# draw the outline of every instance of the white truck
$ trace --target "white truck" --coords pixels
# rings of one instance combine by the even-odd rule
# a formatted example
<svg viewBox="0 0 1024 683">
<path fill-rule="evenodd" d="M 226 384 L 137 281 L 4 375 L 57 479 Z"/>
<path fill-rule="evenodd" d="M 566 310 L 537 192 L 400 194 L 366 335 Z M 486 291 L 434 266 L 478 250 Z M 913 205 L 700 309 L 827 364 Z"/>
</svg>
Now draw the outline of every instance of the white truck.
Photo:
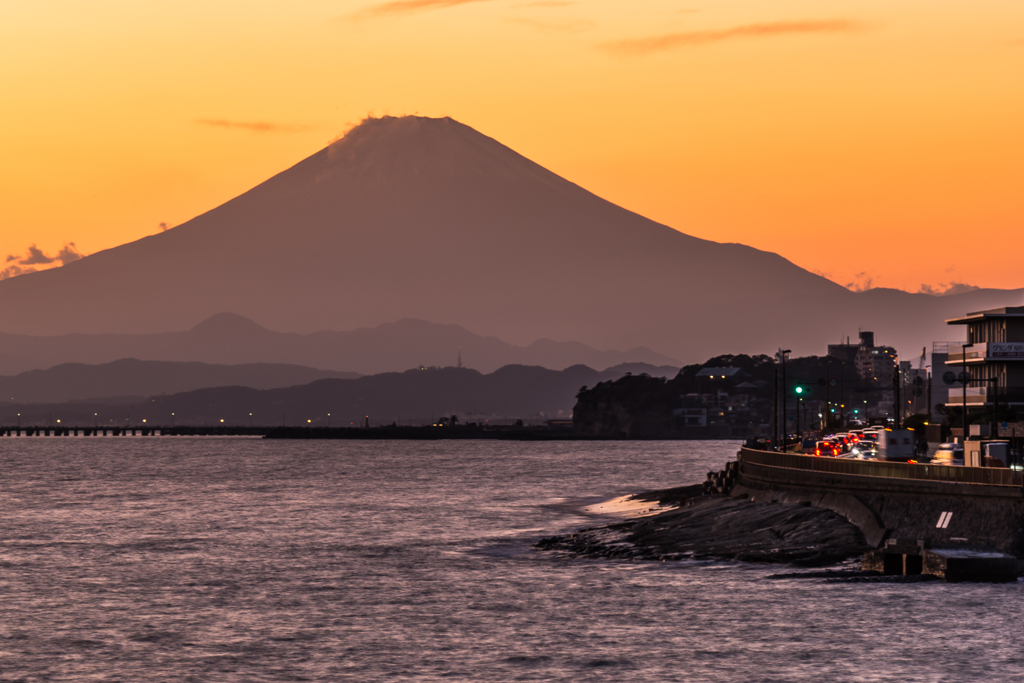
<svg viewBox="0 0 1024 683">
<path fill-rule="evenodd" d="M 878 447 L 878 460 L 904 462 L 917 459 L 915 432 L 909 429 L 888 429 L 879 432 Z"/>
</svg>

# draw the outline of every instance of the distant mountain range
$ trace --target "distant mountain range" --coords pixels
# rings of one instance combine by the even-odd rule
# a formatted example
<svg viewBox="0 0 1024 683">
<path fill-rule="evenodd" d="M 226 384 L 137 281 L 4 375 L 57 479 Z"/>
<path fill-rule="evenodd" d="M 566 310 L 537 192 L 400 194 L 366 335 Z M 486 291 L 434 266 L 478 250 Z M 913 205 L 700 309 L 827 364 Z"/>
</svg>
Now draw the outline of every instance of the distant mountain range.
<svg viewBox="0 0 1024 683">
<path fill-rule="evenodd" d="M 408 423 L 421 424 L 444 415 L 468 414 L 490 419 L 569 417 L 580 387 L 619 378 L 628 372 L 674 377 L 677 369 L 632 364 L 600 372 L 579 364 L 559 371 L 539 367 L 510 365 L 488 374 L 465 368 L 434 368 L 345 379 L 322 379 L 304 385 L 262 390 L 243 386 L 215 387 L 140 400 L 100 400 L 56 403 L 0 403 L 0 425 L 61 423 L 65 425 L 124 424 L 127 419 L 136 424 L 209 424 L 248 425 L 303 425 L 361 425 L 368 415 L 372 424 Z M 125 367 L 138 366 L 139 361 L 123 361 Z"/>
<path fill-rule="evenodd" d="M 46 370 L 33 370 L 14 376 L 0 376 L 0 400 L 21 403 L 57 403 L 95 399 L 141 400 L 151 396 L 189 391 L 202 388 L 226 386 L 243 386 L 258 389 L 268 389 L 300 385 L 327 378 L 355 379 L 359 374 L 321 370 L 295 365 L 258 363 L 254 364 L 220 365 L 192 362 L 145 361 L 130 358 L 99 365 L 72 363 L 61 364 Z"/>
<path fill-rule="evenodd" d="M 573 340 L 593 348 L 626 349 L 643 346 L 687 364 L 719 354 L 772 352 L 782 346 L 799 355 L 814 354 L 862 329 L 875 331 L 878 343 L 894 346 L 910 358 L 932 341 L 958 338 L 942 321 L 971 311 L 1024 303 L 1024 291 L 977 290 L 944 297 L 881 289 L 853 292 L 771 253 L 736 244 L 722 244 L 689 236 L 612 204 L 541 167 L 479 132 L 448 118 L 388 117 L 366 120 L 330 146 L 227 203 L 170 230 L 78 260 L 63 267 L 0 281 L 0 330 L 29 335 L 154 333 L 186 328 L 218 312 L 231 311 L 272 329 L 300 332 L 373 328 L 407 318 L 463 327 L 477 334 L 524 346 L 538 339 Z M 376 371 L 366 366 L 326 364 L 316 356 L 254 357 L 261 331 L 218 362 L 284 362 L 358 372 Z M 869 260 L 873 251 L 892 248 L 883 242 L 861 243 L 855 233 L 838 236 L 834 259 Z M 382 369 L 406 363 L 438 363 L 440 359 L 389 358 L 387 347 L 374 351 Z M 455 345 L 448 344 L 443 364 L 451 364 Z M 482 358 L 469 357 L 470 366 L 486 368 Z"/>
<path fill-rule="evenodd" d="M 49 368 L 62 363 L 103 364 L 124 358 L 216 364 L 284 364 L 304 366 L 301 383 L 343 372 L 362 374 L 401 371 L 422 366 L 457 366 L 460 349 L 464 366 L 488 373 L 509 364 L 535 365 L 557 370 L 578 364 L 604 368 L 634 362 L 655 366 L 682 366 L 678 361 L 640 346 L 627 352 L 600 351 L 580 343 L 540 340 L 521 348 L 495 338 L 478 336 L 456 325 L 440 325 L 409 319 L 351 332 L 319 332 L 307 335 L 273 332 L 234 314 L 218 314 L 187 331 L 140 335 L 125 334 L 37 336 L 0 334 L 0 374 L 12 374 L 28 370 Z M 212 371 L 208 381 L 190 387 L 238 384 L 269 389 L 260 372 L 281 379 L 300 369 L 248 369 Z M 195 368 L 184 370 L 190 381 L 200 381 L 202 372 Z M 137 385 L 123 384 L 132 381 L 127 377 L 119 381 L 125 386 L 147 386 L 140 376 Z M 34 375 L 25 381 L 40 382 L 43 375 Z M 162 370 L 147 365 L 147 372 L 159 374 Z M 314 376 L 314 369 L 336 371 Z M 254 378 L 250 381 L 240 381 L 248 373 Z M 161 392 L 152 389 L 142 395 Z M 61 376 L 71 378 L 68 370 Z"/>
</svg>

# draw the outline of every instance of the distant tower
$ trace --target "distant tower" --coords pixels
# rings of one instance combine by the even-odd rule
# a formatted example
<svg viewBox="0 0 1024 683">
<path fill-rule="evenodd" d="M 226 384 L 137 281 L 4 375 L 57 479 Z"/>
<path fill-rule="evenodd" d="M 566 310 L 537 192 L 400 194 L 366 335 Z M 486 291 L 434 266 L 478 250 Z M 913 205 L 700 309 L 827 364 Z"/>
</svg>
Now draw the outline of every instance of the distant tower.
<svg viewBox="0 0 1024 683">
<path fill-rule="evenodd" d="M 458 348 L 458 352 L 457 367 L 462 369 L 463 365 L 461 355 L 461 347 Z"/>
</svg>

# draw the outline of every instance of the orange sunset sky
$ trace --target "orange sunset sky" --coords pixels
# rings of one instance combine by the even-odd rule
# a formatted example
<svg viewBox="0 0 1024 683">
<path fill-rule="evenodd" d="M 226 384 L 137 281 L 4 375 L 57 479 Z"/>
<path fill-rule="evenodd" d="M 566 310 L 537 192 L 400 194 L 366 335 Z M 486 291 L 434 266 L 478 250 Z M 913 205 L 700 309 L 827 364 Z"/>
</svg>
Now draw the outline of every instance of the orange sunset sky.
<svg viewBox="0 0 1024 683">
<path fill-rule="evenodd" d="M 171 227 L 216 206 L 313 153 L 367 114 L 452 116 L 605 198 L 694 236 L 771 250 L 845 285 L 943 289 L 954 283 L 1006 288 L 1024 287 L 1020 258 L 1024 225 L 1024 3 L 1019 0 L 771 0 L 719 0 L 715 2 L 519 0 L 402 0 L 386 3 L 316 0 L 7 0 L 0 4 L 0 258 L 12 255 L 3 266 L 31 267 L 30 244 L 52 257 L 70 242 L 81 253 L 96 252 Z"/>
</svg>

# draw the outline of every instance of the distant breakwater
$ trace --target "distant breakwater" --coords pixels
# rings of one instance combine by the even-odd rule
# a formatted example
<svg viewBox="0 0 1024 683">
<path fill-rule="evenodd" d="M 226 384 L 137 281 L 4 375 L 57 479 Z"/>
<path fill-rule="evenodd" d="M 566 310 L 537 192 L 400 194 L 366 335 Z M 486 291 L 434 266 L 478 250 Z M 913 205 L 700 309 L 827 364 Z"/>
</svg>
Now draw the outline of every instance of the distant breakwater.
<svg viewBox="0 0 1024 683">
<path fill-rule="evenodd" d="M 295 427 L 219 426 L 95 426 L 91 427 L 35 426 L 0 427 L 0 437 L 18 438 L 57 437 L 114 437 L 207 436 L 214 437 L 241 436 L 260 437 L 269 439 L 316 440 L 517 440 L 523 441 L 588 440 L 573 436 L 571 429 L 554 428 L 543 426 L 500 426 L 478 427 L 473 426 L 437 427 L 426 426 L 342 427 Z"/>
</svg>

